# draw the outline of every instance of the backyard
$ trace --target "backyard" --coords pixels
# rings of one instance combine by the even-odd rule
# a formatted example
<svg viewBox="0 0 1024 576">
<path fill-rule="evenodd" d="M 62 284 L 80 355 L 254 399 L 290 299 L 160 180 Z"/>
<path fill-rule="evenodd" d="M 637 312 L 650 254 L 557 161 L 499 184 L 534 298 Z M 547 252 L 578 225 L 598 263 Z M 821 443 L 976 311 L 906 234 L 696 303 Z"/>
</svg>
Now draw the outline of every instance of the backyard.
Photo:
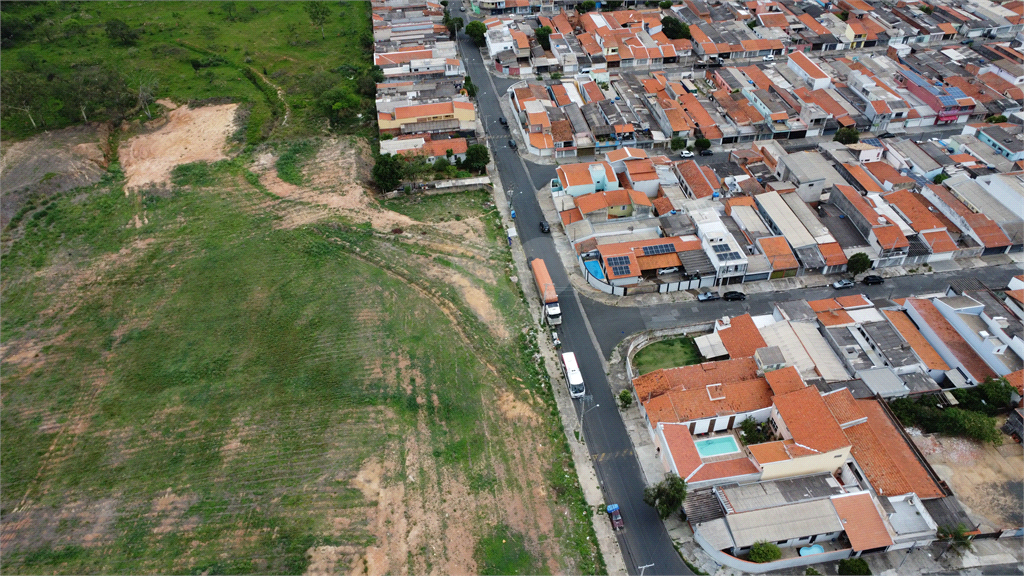
<svg viewBox="0 0 1024 576">
<path fill-rule="evenodd" d="M 511 262 L 497 214 L 484 193 L 393 201 L 382 207 L 364 193 L 367 148 L 355 139 L 327 138 L 299 146 L 264 146 L 237 151 L 222 159 L 175 166 L 164 179 L 131 189 L 117 160 L 96 183 L 27 204 L 4 233 L 2 268 L 2 497 L 2 569 L 4 573 L 516 573 L 602 573 L 604 569 L 546 375 L 535 359 L 535 333 L 519 287 L 509 279 Z"/>
<path fill-rule="evenodd" d="M 636 353 L 633 359 L 633 363 L 639 375 L 645 374 L 656 370 L 689 365 L 701 362 L 701 357 L 697 347 L 692 337 L 684 337 L 658 341 L 646 346 Z"/>
</svg>

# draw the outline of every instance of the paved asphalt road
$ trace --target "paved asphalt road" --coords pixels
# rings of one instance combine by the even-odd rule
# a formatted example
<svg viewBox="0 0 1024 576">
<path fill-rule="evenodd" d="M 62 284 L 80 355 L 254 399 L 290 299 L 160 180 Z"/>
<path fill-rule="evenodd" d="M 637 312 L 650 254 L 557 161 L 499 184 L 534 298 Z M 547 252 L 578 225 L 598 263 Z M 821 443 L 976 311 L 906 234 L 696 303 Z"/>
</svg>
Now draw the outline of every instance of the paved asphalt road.
<svg viewBox="0 0 1024 576">
<path fill-rule="evenodd" d="M 527 163 L 508 146 L 509 132 L 498 120 L 503 114 L 497 98 L 507 98 L 506 91 L 517 79 L 494 79 L 485 69 L 479 50 L 465 34 L 460 33 L 460 45 L 468 74 L 479 88 L 476 102 L 504 188 L 517 215 L 516 222 L 520 239 L 528 258 L 543 258 L 558 289 L 564 324 L 559 329 L 564 351 L 576 353 L 587 387 L 588 395 L 583 429 L 591 455 L 604 455 L 594 465 L 607 502 L 620 504 L 626 528 L 619 533 L 619 540 L 630 574 L 639 574 L 639 566 L 652 565 L 644 574 L 693 574 L 681 560 L 655 510 L 642 502 L 642 493 L 646 484 L 605 375 L 599 353 L 607 357 L 622 338 L 640 330 L 706 322 L 725 315 L 768 313 L 778 297 L 776 293 L 754 294 L 745 302 L 684 303 L 643 308 L 606 306 L 574 293 L 550 236 L 539 232 L 538 222 L 544 218 L 534 192 L 555 176 L 554 166 Z M 881 286 L 858 286 L 856 290 L 874 299 L 894 298 L 944 289 L 952 273 L 891 279 Z M 991 287 L 1003 287 L 1014 272 L 1008 266 L 971 272 Z M 818 299 L 834 294 L 830 288 L 809 288 L 787 292 L 784 299 Z M 600 353 L 587 330 L 584 311 L 597 337 Z M 453 11 L 458 11 L 459 3 L 452 2 Z M 582 406 L 577 402 L 577 416 Z"/>
<path fill-rule="evenodd" d="M 781 293 L 770 292 L 750 294 L 747 300 L 740 302 L 726 302 L 722 300 L 707 302 L 696 301 L 637 308 L 609 306 L 582 297 L 587 314 L 605 357 L 609 357 L 615 346 L 626 336 L 645 329 L 658 329 L 674 326 L 705 323 L 721 317 L 738 315 L 748 312 L 754 315 L 770 313 L 775 302 L 801 299 L 814 300 L 837 295 L 860 293 L 877 302 L 881 300 L 884 305 L 888 299 L 945 291 L 952 277 L 965 274 L 961 271 L 921 275 L 913 275 L 887 279 L 883 285 L 867 286 L 859 284 L 853 289 L 837 291 L 829 287 L 820 287 L 791 290 Z M 1019 264 L 972 269 L 969 273 L 994 289 L 1004 288 L 1012 276 L 1019 273 Z"/>
<path fill-rule="evenodd" d="M 644 574 L 692 574 L 681 560 L 655 510 L 641 501 L 646 483 L 624 425 L 620 417 L 597 350 L 586 328 L 583 313 L 550 236 L 539 232 L 538 222 L 544 218 L 534 192 L 554 176 L 554 167 L 524 163 L 516 153 L 507 146 L 508 132 L 497 120 L 502 114 L 497 100 L 515 80 L 493 80 L 484 68 L 479 51 L 468 37 L 460 33 L 460 43 L 468 74 L 479 88 L 477 102 L 484 129 L 491 141 L 491 149 L 506 192 L 512 192 L 511 203 L 517 214 L 516 220 L 519 236 L 528 258 L 543 257 L 558 289 L 563 318 L 560 334 L 564 351 L 576 353 L 589 395 L 583 430 L 591 455 L 606 455 L 594 463 L 607 503 L 619 503 L 626 528 L 619 533 L 619 541 L 630 573 L 639 574 L 639 566 L 654 564 Z M 577 415 L 581 405 L 577 401 Z"/>
</svg>

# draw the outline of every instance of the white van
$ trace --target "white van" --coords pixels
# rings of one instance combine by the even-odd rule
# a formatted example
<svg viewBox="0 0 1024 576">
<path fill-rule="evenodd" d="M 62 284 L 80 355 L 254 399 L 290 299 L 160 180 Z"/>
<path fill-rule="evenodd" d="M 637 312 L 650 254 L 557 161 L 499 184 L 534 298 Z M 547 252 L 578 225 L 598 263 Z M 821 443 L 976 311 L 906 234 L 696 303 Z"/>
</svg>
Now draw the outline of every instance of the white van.
<svg viewBox="0 0 1024 576">
<path fill-rule="evenodd" d="M 585 392 L 585 385 L 575 357 L 574 352 L 562 353 L 561 360 L 561 366 L 569 391 L 571 398 L 580 398 L 584 396 Z"/>
</svg>

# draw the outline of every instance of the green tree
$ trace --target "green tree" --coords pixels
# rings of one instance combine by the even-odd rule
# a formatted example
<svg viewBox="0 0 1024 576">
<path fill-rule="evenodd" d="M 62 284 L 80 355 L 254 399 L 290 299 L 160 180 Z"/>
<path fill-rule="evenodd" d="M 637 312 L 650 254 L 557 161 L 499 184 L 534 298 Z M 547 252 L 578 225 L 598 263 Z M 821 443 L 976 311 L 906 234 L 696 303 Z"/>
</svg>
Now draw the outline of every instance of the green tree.
<svg viewBox="0 0 1024 576">
<path fill-rule="evenodd" d="M 383 192 L 389 192 L 396 189 L 404 177 L 404 168 L 403 161 L 400 157 L 389 154 L 379 154 L 376 158 L 375 164 L 371 172 L 372 176 L 378 187 Z"/>
<path fill-rule="evenodd" d="M 950 176 L 944 172 L 940 172 L 940 173 L 936 175 L 933 179 L 933 183 L 938 184 L 940 184 L 947 179 L 951 177 Z"/>
<path fill-rule="evenodd" d="M 474 98 L 478 94 L 478 89 L 472 81 L 470 76 L 466 76 L 464 80 L 463 87 L 466 90 L 467 94 L 470 98 Z"/>
<path fill-rule="evenodd" d="M 771 542 L 759 541 L 754 543 L 751 547 L 748 558 L 750 562 L 761 563 L 772 562 L 781 559 L 782 553 L 778 546 Z"/>
<path fill-rule="evenodd" d="M 449 4 L 449 0 L 443 0 L 439 3 L 444 7 L 445 7 L 446 9 Z"/>
<path fill-rule="evenodd" d="M 1009 383 L 1006 377 L 988 377 L 978 388 L 986 403 L 995 410 L 1000 410 L 1011 407 L 1012 397 L 1015 391 L 1014 387 Z"/>
<path fill-rule="evenodd" d="M 849 558 L 840 560 L 838 570 L 839 575 L 848 576 L 870 576 L 872 573 L 869 566 L 866 561 L 861 558 Z"/>
<path fill-rule="evenodd" d="M 325 39 L 324 26 L 330 15 L 330 11 L 326 3 L 322 0 L 311 0 L 305 5 L 305 9 L 312 23 L 321 29 L 322 39 Z"/>
<path fill-rule="evenodd" d="M 691 36 L 688 24 L 682 22 L 678 19 L 670 16 L 667 16 L 662 19 L 662 31 L 669 39 L 681 39 L 679 38 L 691 39 Z"/>
<path fill-rule="evenodd" d="M 839 13 L 838 17 L 843 21 L 847 21 L 849 16 L 849 12 L 847 11 L 843 11 Z"/>
<path fill-rule="evenodd" d="M 686 497 L 687 489 L 685 481 L 677 475 L 669 473 L 663 481 L 653 486 L 645 487 L 643 501 L 657 510 L 661 519 L 665 519 L 680 508 Z"/>
<path fill-rule="evenodd" d="M 4 117 L 10 118 L 16 112 L 25 115 L 29 120 L 33 129 L 39 129 L 35 120 L 38 115 L 38 108 L 37 103 L 45 97 L 47 88 L 41 75 L 13 70 L 0 75 L 0 92 L 3 98 L 3 105 L 0 110 Z"/>
<path fill-rule="evenodd" d="M 586 13 L 595 10 L 596 6 L 596 2 L 593 0 L 587 0 L 583 2 L 576 5 L 576 10 L 580 13 Z"/>
<path fill-rule="evenodd" d="M 819 571 L 812 567 L 808 567 L 805 571 L 805 576 L 821 576 L 821 573 Z"/>
<path fill-rule="evenodd" d="M 986 122 L 991 123 L 1002 123 L 1007 121 L 1007 117 L 1003 115 L 994 115 L 986 118 Z"/>
<path fill-rule="evenodd" d="M 464 25 L 464 20 L 460 17 L 453 18 L 449 18 L 445 25 L 449 32 L 451 40 L 455 40 L 457 36 L 458 31 L 462 29 Z"/>
<path fill-rule="evenodd" d="M 550 50 L 550 41 L 549 36 L 553 31 L 551 27 L 547 26 L 541 26 L 536 29 L 535 32 L 538 42 L 544 50 Z"/>
<path fill-rule="evenodd" d="M 940 540 L 947 543 L 947 549 L 942 554 L 952 550 L 956 556 L 961 556 L 967 551 L 973 549 L 973 545 L 970 537 L 967 533 L 966 527 L 961 523 L 955 527 L 945 526 L 940 526 L 937 535 Z"/>
<path fill-rule="evenodd" d="M 928 5 L 924 5 L 920 7 L 921 11 L 929 15 L 933 13 L 933 8 Z"/>
<path fill-rule="evenodd" d="M 743 440 L 746 445 L 760 444 L 769 441 L 767 435 L 763 432 L 759 423 L 751 417 L 747 416 L 741 423 L 741 428 L 743 435 Z"/>
<path fill-rule="evenodd" d="M 433 170 L 436 172 L 443 173 L 447 171 L 451 164 L 446 158 L 438 158 L 433 165 Z"/>
<path fill-rule="evenodd" d="M 833 139 L 845 145 L 855 144 L 855 143 L 859 142 L 859 132 L 854 128 L 840 128 L 836 133 Z"/>
<path fill-rule="evenodd" d="M 230 21 L 234 21 L 237 15 L 236 5 L 234 1 L 228 1 L 220 3 L 220 8 L 225 14 L 226 18 Z"/>
<path fill-rule="evenodd" d="M 1002 436 L 997 428 L 995 418 L 984 415 L 984 413 L 961 409 L 957 407 L 950 407 L 942 411 L 941 426 L 944 433 L 963 436 L 982 442 L 988 442 L 998 445 L 1002 445 Z"/>
<path fill-rule="evenodd" d="M 695 149 L 699 151 L 705 150 L 711 148 L 711 143 L 709 139 L 701 137 L 695 140 L 694 145 Z"/>
<path fill-rule="evenodd" d="M 661 2 L 660 2 L 659 6 L 662 10 L 667 9 L 671 8 L 672 4 L 672 0 L 665 0 Z"/>
<path fill-rule="evenodd" d="M 474 144 L 467 147 L 464 164 L 463 162 L 464 167 L 477 172 L 483 172 L 490 160 L 489 153 L 486 146 L 482 144 Z"/>
<path fill-rule="evenodd" d="M 624 409 L 628 408 L 633 402 L 633 397 L 632 393 L 628 390 L 625 389 L 619 392 L 618 398 L 621 408 Z"/>
<path fill-rule="evenodd" d="M 131 29 L 124 21 L 117 19 L 110 19 L 105 24 L 105 29 L 107 34 L 110 39 L 122 45 L 132 45 L 138 40 L 140 33 L 136 30 Z"/>
<path fill-rule="evenodd" d="M 687 146 L 687 142 L 685 138 L 680 137 L 676 136 L 671 139 L 670 146 L 672 150 L 679 150 L 684 148 Z"/>
<path fill-rule="evenodd" d="M 477 46 L 483 46 L 485 43 L 485 37 L 487 30 L 486 26 L 481 22 L 477 20 L 474 20 L 465 25 L 465 33 L 475 42 Z"/>
<path fill-rule="evenodd" d="M 854 277 L 870 269 L 873 263 L 868 256 L 868 255 L 862 252 L 858 252 L 849 258 L 847 266 L 847 271 Z"/>
</svg>

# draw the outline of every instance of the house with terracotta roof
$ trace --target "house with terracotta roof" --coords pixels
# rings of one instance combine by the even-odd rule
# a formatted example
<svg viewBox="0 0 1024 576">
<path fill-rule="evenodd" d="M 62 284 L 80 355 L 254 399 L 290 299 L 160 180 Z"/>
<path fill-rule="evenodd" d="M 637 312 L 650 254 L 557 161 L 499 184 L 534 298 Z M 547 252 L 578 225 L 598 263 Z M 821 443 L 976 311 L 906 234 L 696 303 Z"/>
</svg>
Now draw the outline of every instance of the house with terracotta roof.
<svg viewBox="0 0 1024 576">
<path fill-rule="evenodd" d="M 841 209 L 877 253 L 873 267 L 878 268 L 902 265 L 909 252 L 910 243 L 901 229 L 899 222 L 895 222 L 888 217 L 879 213 L 869 201 L 852 187 L 843 185 L 836 186 L 837 193 L 831 195 L 829 202 Z"/>
<path fill-rule="evenodd" d="M 770 413 L 772 392 L 768 382 L 757 374 L 756 364 L 751 357 L 653 371 L 634 379 L 634 389 L 652 434 L 660 423 L 684 424 L 692 437 L 716 432 L 726 432 L 739 426 L 747 416 L 763 423 Z"/>
<path fill-rule="evenodd" d="M 905 189 L 885 194 L 884 199 L 910 226 L 916 234 L 907 237 L 911 244 L 905 264 L 940 261 L 954 258 L 959 249 L 944 223 L 928 210 L 920 195 Z"/>
<path fill-rule="evenodd" d="M 552 180 L 552 195 L 562 195 L 579 196 L 601 191 L 617 190 L 621 188 L 615 173 L 610 164 L 604 161 L 597 162 L 564 164 L 555 169 L 557 178 Z"/>
<path fill-rule="evenodd" d="M 979 384 L 989 377 L 995 377 L 997 374 L 964 338 L 939 309 L 933 300 L 917 298 L 907 298 L 904 304 L 904 309 L 931 346 L 936 350 L 942 359 L 950 368 L 945 375 L 956 387 L 962 387 Z M 945 311 L 955 310 L 959 303 L 954 300 L 943 305 Z"/>
<path fill-rule="evenodd" d="M 981 255 L 1004 254 L 1009 250 L 1012 244 L 1011 240 L 999 225 L 985 214 L 971 209 L 948 189 L 941 185 L 931 184 L 921 189 L 921 196 L 937 209 L 941 215 L 948 219 L 963 232 L 970 236 L 982 249 Z"/>
<path fill-rule="evenodd" d="M 650 218 L 653 205 L 648 197 L 639 191 L 631 189 L 618 189 L 573 197 L 573 201 L 583 217 L 594 222 L 633 217 L 638 218 Z"/>
<path fill-rule="evenodd" d="M 795 276 L 799 268 L 799 264 L 784 236 L 761 237 L 754 241 L 760 253 L 768 259 L 771 270 L 770 279 Z"/>
<path fill-rule="evenodd" d="M 688 425 L 682 423 L 660 422 L 656 429 L 656 441 L 661 449 L 658 455 L 667 471 L 675 473 L 686 481 L 689 491 L 729 483 L 747 483 L 760 479 L 760 470 L 742 450 L 714 456 L 702 456 L 694 438 L 690 433 Z"/>
<path fill-rule="evenodd" d="M 807 83 L 810 90 L 818 90 L 828 88 L 831 84 L 831 78 L 815 63 L 802 52 L 794 52 L 790 54 L 787 64 L 787 67 L 794 72 Z"/>
<path fill-rule="evenodd" d="M 429 132 L 474 131 L 476 118 L 475 108 L 472 103 L 458 99 L 449 100 L 430 104 L 404 105 L 387 102 L 378 102 L 378 125 L 381 134 L 409 134 Z"/>
</svg>

